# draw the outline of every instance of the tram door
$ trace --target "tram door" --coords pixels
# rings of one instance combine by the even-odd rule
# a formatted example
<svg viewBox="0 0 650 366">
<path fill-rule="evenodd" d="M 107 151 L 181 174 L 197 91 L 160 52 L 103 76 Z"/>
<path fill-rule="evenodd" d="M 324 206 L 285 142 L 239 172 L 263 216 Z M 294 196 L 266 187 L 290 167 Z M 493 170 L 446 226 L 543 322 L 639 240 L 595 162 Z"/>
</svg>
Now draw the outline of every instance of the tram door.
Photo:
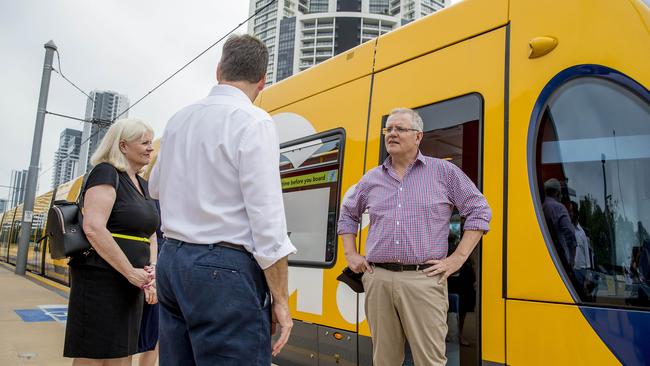
<svg viewBox="0 0 650 366">
<path fill-rule="evenodd" d="M 503 343 L 504 305 L 502 297 L 502 223 L 504 58 L 505 54 L 506 31 L 503 27 L 393 66 L 383 62 L 382 45 L 392 49 L 390 42 L 401 43 L 396 39 L 379 40 L 377 48 L 376 72 L 373 86 L 367 155 L 368 169 L 380 164 L 386 156 L 380 131 L 392 109 L 400 107 L 412 108 L 419 112 L 424 122 L 424 135 L 420 148 L 423 154 L 452 162 L 464 171 L 487 197 L 493 212 L 490 234 L 484 238 L 465 265 L 448 280 L 449 298 L 447 349 L 448 365 L 475 365 L 482 361 L 503 362 Z M 449 247 L 450 254 L 456 247 L 462 234 L 463 220 L 456 210 L 450 222 Z M 405 365 L 411 364 L 408 348 Z M 362 236 L 362 248 L 365 240 Z"/>
<path fill-rule="evenodd" d="M 508 145 L 509 156 L 507 245 L 507 363 L 512 364 L 544 365 L 549 364 L 647 364 L 650 357 L 648 342 L 650 318 L 650 276 L 640 276 L 637 270 L 646 252 L 650 259 L 650 150 L 647 145 L 650 134 L 650 70 L 647 63 L 650 58 L 649 1 L 549 0 L 534 6 L 525 1 L 510 1 L 510 14 L 513 25 L 510 46 L 510 129 Z M 553 210 L 570 217 L 569 231 L 558 237 L 558 222 L 552 219 Z"/>
</svg>

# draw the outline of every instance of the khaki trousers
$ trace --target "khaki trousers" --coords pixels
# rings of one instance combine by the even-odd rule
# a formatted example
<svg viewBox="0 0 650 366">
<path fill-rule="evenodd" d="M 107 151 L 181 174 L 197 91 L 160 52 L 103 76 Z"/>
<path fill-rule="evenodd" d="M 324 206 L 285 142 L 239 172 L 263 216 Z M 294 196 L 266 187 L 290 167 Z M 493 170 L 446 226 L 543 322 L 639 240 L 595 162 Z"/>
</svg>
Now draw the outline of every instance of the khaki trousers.
<svg viewBox="0 0 650 366">
<path fill-rule="evenodd" d="M 404 360 L 405 339 L 409 341 L 416 366 L 446 365 L 445 340 L 448 328 L 446 323 L 448 307 L 447 282 L 437 284 L 441 276 L 427 277 L 423 271 L 394 272 L 376 266 L 373 273 L 366 272 L 362 278 L 366 295 L 365 302 L 365 310 L 371 331 L 373 346 L 373 366 L 401 366 Z"/>
</svg>

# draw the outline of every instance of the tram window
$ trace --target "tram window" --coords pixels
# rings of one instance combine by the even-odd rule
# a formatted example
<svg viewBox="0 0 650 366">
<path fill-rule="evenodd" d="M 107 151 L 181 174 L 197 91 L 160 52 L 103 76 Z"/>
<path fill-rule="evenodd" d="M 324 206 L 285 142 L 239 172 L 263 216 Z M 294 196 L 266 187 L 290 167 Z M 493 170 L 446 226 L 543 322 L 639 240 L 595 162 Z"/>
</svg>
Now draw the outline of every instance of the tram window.
<svg viewBox="0 0 650 366">
<path fill-rule="evenodd" d="M 8 250 L 9 240 L 9 235 L 11 227 L 11 223 L 13 218 L 13 210 L 11 211 L 6 211 L 3 216 L 2 221 L 0 225 L 0 261 L 7 261 Z"/>
<path fill-rule="evenodd" d="M 343 135 L 342 130 L 334 130 L 283 144 L 281 148 L 280 161 L 280 170 L 288 234 L 292 242 L 297 249 L 297 253 L 289 256 L 291 265 L 326 266 L 334 263 L 337 239 L 335 226 L 338 215 L 338 199 L 340 195 L 339 177 L 341 172 Z"/>
<path fill-rule="evenodd" d="M 622 85 L 601 77 L 586 76 L 568 81 L 555 90 L 542 110 L 535 150 L 537 203 L 548 243 L 552 243 L 556 260 L 563 268 L 578 298 L 584 303 L 650 308 L 650 143 L 650 102 L 647 94 L 633 92 Z M 617 80 L 626 80 L 631 86 L 634 82 L 619 74 Z"/>
</svg>

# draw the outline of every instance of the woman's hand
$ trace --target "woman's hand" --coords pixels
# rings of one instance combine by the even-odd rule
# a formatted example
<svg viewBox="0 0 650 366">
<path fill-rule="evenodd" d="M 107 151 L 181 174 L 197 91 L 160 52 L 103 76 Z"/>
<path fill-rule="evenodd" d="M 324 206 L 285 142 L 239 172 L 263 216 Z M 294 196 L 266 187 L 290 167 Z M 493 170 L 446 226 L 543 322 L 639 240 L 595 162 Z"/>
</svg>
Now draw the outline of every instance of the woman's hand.
<svg viewBox="0 0 650 366">
<path fill-rule="evenodd" d="M 156 276 L 156 264 L 153 263 L 148 266 L 145 266 L 144 269 L 147 273 L 149 273 L 155 280 Z"/>
<path fill-rule="evenodd" d="M 150 284 L 154 278 L 152 275 L 143 269 L 139 268 L 133 268 L 126 277 L 129 282 L 135 286 L 139 288 L 143 288 Z"/>
<path fill-rule="evenodd" d="M 145 300 L 148 304 L 152 305 L 157 303 L 157 292 L 155 286 L 149 286 L 144 289 Z"/>
</svg>

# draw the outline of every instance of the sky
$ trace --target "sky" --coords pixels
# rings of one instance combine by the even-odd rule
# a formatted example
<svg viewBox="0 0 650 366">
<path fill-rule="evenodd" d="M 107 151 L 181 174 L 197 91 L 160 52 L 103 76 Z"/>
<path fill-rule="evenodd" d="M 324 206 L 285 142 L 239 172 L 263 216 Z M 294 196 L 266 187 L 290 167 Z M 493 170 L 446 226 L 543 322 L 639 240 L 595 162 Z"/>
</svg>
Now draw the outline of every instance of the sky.
<svg viewBox="0 0 650 366">
<path fill-rule="evenodd" d="M 195 56 L 248 17 L 249 0 L 187 0 L 182 2 L 171 0 L 107 1 L 58 0 L 2 0 L 0 6 L 0 186 L 9 186 L 12 169 L 28 169 L 31 151 L 46 42 L 53 40 L 57 46 L 61 59 L 61 66 L 57 63 L 55 54 L 54 67 L 87 93 L 93 90 L 112 90 L 128 96 L 133 103 Z M 215 81 L 215 69 L 222 49 L 220 43 L 128 112 L 130 117 L 139 118 L 150 123 L 159 138 L 169 117 L 182 107 L 206 95 Z M 50 190 L 53 170 L 54 154 L 58 146 L 60 132 L 66 128 L 83 129 L 81 122 L 46 114 L 41 153 L 38 194 Z M 52 73 L 47 111 L 82 118 L 85 112 L 86 96 L 75 89 L 56 73 Z M 8 198 L 9 189 L 0 187 L 0 198 Z M 236 33 L 246 33 L 245 24 Z"/>
<path fill-rule="evenodd" d="M 54 66 L 87 93 L 93 90 L 113 90 L 127 95 L 132 103 L 138 99 L 200 52 L 247 18 L 249 2 L 245 0 L 187 0 L 182 2 L 165 0 L 112 1 L 34 0 L 9 0 L 0 2 L 0 112 L 0 185 L 10 186 L 11 169 L 28 169 L 30 158 L 45 50 L 43 45 L 51 39 L 55 42 L 61 57 L 60 68 L 55 57 Z M 222 51 L 220 43 L 128 112 L 129 116 L 144 119 L 152 125 L 158 138 L 168 119 L 178 109 L 206 95 L 215 81 L 216 64 Z M 50 190 L 54 154 L 58 146 L 60 132 L 66 128 L 83 129 L 81 122 L 46 114 L 40 162 L 39 193 Z M 87 98 L 55 73 L 52 73 L 47 111 L 83 118 Z M 8 189 L 0 186 L 0 198 L 7 198 Z M 246 33 L 245 25 L 239 28 L 238 33 Z"/>
</svg>

